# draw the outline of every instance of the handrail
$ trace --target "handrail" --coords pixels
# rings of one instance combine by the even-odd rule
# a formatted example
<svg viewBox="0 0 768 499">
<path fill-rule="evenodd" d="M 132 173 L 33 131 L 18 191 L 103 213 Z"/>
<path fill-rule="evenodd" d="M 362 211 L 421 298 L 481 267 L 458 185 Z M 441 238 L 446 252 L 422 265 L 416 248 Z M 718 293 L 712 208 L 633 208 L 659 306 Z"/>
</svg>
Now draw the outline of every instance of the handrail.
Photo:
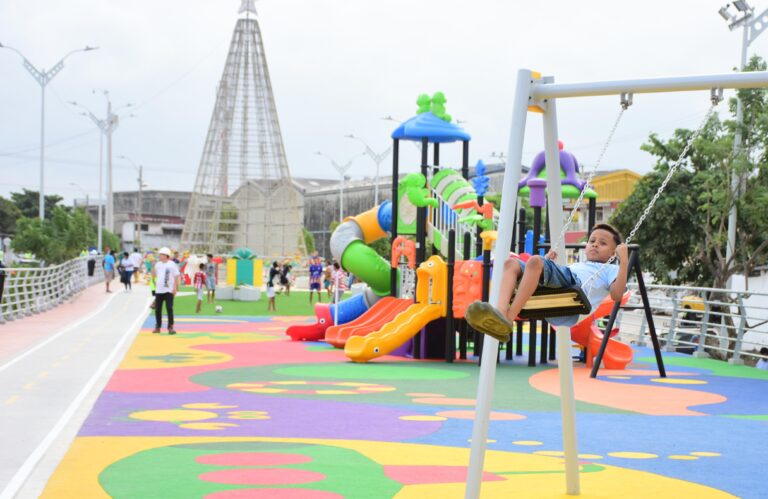
<svg viewBox="0 0 768 499">
<path fill-rule="evenodd" d="M 440 233 L 441 237 L 444 238 L 439 247 L 440 253 L 447 258 L 447 239 L 450 228 L 454 230 L 456 235 L 456 257 L 459 261 L 463 259 L 463 253 L 462 251 L 464 236 L 467 232 L 470 236 L 470 246 L 472 254 L 474 254 L 476 243 L 477 232 L 475 228 L 463 222 L 459 222 L 459 214 L 434 188 L 430 187 L 431 196 L 438 200 L 438 206 L 434 208 L 429 206 L 427 220 L 428 224 L 434 230 Z M 446 213 L 451 215 L 446 217 Z"/>
<path fill-rule="evenodd" d="M 660 338 L 667 351 L 684 349 L 699 357 L 712 356 L 726 359 L 733 364 L 744 364 L 743 356 L 755 359 L 768 358 L 759 353 L 760 348 L 768 345 L 768 293 L 703 287 L 660 285 L 645 285 L 649 292 L 657 291 L 664 294 L 649 294 L 654 319 Z M 636 335 L 638 345 L 644 345 L 647 325 L 644 314 L 634 314 L 625 309 L 622 314 L 622 331 L 629 339 Z M 727 296 L 734 301 L 710 300 L 708 295 Z M 629 289 L 636 289 L 636 283 L 628 283 Z M 688 296 L 696 296 L 700 299 L 692 302 Z M 692 307 L 683 307 L 689 303 Z"/>
<path fill-rule="evenodd" d="M 42 268 L 30 267 L 10 267 L 1 269 L 2 279 L 2 298 L 0 302 L 0 325 L 10 320 L 18 319 L 48 310 L 53 308 L 95 283 L 103 281 L 104 277 L 101 261 L 101 257 L 82 256 L 60 264 Z M 88 260 L 93 260 L 94 270 L 93 275 L 88 275 Z"/>
</svg>

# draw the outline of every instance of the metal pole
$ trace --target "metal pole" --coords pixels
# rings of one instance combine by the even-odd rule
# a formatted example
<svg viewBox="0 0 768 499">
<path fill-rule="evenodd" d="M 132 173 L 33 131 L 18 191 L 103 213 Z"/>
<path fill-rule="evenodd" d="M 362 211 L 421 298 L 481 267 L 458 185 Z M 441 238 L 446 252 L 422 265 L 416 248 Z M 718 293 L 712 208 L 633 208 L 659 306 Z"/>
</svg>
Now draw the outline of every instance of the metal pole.
<svg viewBox="0 0 768 499">
<path fill-rule="evenodd" d="M 143 191 L 143 165 L 139 165 L 139 176 L 138 181 L 139 181 L 138 204 L 138 225 L 137 236 L 135 239 L 134 248 L 135 250 L 141 247 L 141 231 L 142 213 Z"/>
<path fill-rule="evenodd" d="M 556 326 L 558 363 L 560 378 L 560 392 L 563 445 L 566 475 L 566 493 L 572 495 L 579 494 L 579 468 L 577 454 L 577 441 L 575 419 L 575 407 L 571 350 L 570 328 L 565 326 Z M 559 234 L 563 224 L 563 217 L 561 183 L 561 169 L 559 157 L 556 100 L 550 99 L 543 114 L 545 151 L 547 175 L 548 225 L 553 233 Z M 557 248 L 557 264 L 566 265 L 565 246 Z"/>
<path fill-rule="evenodd" d="M 398 222 L 399 212 L 398 214 L 399 196 L 398 190 L 399 184 L 399 140 L 394 138 L 393 146 L 392 186 L 391 184 L 392 194 L 392 218 L 391 237 L 390 241 L 392 244 L 398 235 Z M 392 268 L 390 274 L 390 280 L 391 296 L 398 297 L 397 283 L 397 277 L 398 275 L 397 268 Z"/>
<path fill-rule="evenodd" d="M 343 198 L 344 178 L 344 174 L 342 171 L 341 175 L 340 190 L 340 196 L 339 217 L 339 223 L 343 223 Z"/>
<path fill-rule="evenodd" d="M 109 231 L 114 231 L 113 194 L 113 174 L 112 151 L 113 116 L 111 109 L 111 101 L 108 100 L 107 115 L 107 199 L 107 205 L 106 209 L 107 215 L 106 225 Z"/>
<path fill-rule="evenodd" d="M 514 212 L 517 201 L 517 185 L 521 177 L 523 144 L 528 105 L 532 83 L 532 73 L 528 70 L 519 70 L 517 74 L 516 90 L 511 123 L 508 150 L 508 167 L 505 172 L 502 190 L 503 194 L 500 212 L 500 220 L 507 221 L 500 224 L 494 256 L 498 266 L 507 259 L 512 237 L 512 228 L 511 223 L 514 219 Z M 466 499 L 475 499 L 480 496 L 481 480 L 485 453 L 491 403 L 496 370 L 496 362 L 483 362 L 480 369 L 475 416 L 473 428 L 467 484 L 465 494 Z M 488 337 L 483 346 L 483 358 L 492 359 L 497 357 L 499 344 L 496 339 Z M 490 295 L 491 304 L 498 302 L 502 272 L 493 272 Z"/>
<path fill-rule="evenodd" d="M 103 251 L 102 229 L 103 225 L 103 134 L 103 130 L 100 129 L 99 134 L 100 137 L 99 152 L 98 197 L 97 222 L 97 245 L 98 243 L 97 251 L 99 252 Z"/>
<path fill-rule="evenodd" d="M 726 265 L 730 265 L 732 260 L 736 245 L 737 210 L 737 206 L 736 202 L 739 196 L 741 177 L 733 172 L 731 180 L 731 190 L 733 197 L 728 219 L 726 257 Z M 733 147 L 733 157 L 736 158 L 740 151 L 742 143 L 743 109 L 743 103 L 737 94 L 736 123 Z M 745 23 L 743 27 L 743 31 L 740 66 L 740 71 L 744 71 L 747 61 L 747 51 L 749 43 L 749 31 L 751 23 Z M 732 277 L 730 277 L 727 286 L 730 288 Z"/>
<path fill-rule="evenodd" d="M 44 183 L 44 171 L 45 149 L 45 94 L 46 82 L 41 82 L 41 123 L 40 152 L 40 182 L 39 213 L 39 217 L 41 221 L 45 219 L 45 206 Z M 44 75 L 46 70 L 41 70 Z"/>
</svg>

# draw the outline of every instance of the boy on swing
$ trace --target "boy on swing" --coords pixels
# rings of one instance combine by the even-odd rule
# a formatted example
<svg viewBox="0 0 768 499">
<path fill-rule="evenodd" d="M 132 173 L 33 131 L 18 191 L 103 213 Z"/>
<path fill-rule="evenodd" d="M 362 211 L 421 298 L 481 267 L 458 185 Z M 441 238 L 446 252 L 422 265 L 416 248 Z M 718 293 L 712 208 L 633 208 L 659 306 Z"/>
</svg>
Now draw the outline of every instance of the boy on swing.
<svg viewBox="0 0 768 499">
<path fill-rule="evenodd" d="M 485 302 L 474 302 L 467 308 L 466 317 L 469 324 L 476 330 L 493 337 L 503 343 L 508 342 L 513 328 L 513 323 L 538 286 L 556 288 L 582 287 L 593 310 L 609 293 L 614 301 L 620 300 L 626 288 L 628 269 L 628 246 L 622 243 L 620 233 L 609 224 L 596 224 L 591 232 L 585 249 L 587 261 L 573 264 L 566 267 L 556 264 L 557 253 L 552 249 L 544 258 L 537 255 L 531 256 L 527 263 L 511 257 L 504 263 L 502 280 L 497 308 Z M 579 316 L 552 317 L 548 321 L 554 325 L 575 325 Z M 602 269 L 603 265 L 616 253 L 620 265 L 609 265 Z"/>
</svg>

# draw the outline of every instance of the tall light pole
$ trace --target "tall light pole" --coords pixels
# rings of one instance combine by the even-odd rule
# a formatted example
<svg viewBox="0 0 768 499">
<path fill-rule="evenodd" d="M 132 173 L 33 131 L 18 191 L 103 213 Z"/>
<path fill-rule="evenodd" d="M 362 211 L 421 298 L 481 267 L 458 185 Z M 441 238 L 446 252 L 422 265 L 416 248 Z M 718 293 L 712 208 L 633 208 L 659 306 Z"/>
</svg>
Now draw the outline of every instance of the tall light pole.
<svg viewBox="0 0 768 499">
<path fill-rule="evenodd" d="M 139 176 L 137 180 L 139 188 L 138 191 L 138 197 L 137 218 L 138 223 L 134 231 L 134 248 L 141 248 L 141 225 L 143 213 L 142 207 L 143 199 L 143 187 L 145 187 L 143 180 L 143 165 L 138 165 L 129 157 L 120 154 L 119 159 L 124 159 L 130 162 L 137 171 Z"/>
<path fill-rule="evenodd" d="M 86 111 L 81 114 L 90 118 L 101 132 L 100 142 L 99 165 L 99 197 L 101 202 L 103 181 L 102 177 L 103 163 L 103 139 L 105 135 L 107 139 L 107 191 L 106 210 L 104 226 L 108 227 L 110 231 L 114 231 L 113 192 L 112 141 L 112 134 L 117 129 L 120 120 L 118 115 L 112 109 L 112 104 L 107 90 L 103 90 L 102 93 L 106 99 L 107 105 L 106 116 L 104 119 L 100 119 L 84 105 L 73 101 L 69 103 L 79 107 Z M 118 109 L 120 109 L 133 106 L 129 103 Z M 99 229 L 101 229 L 101 214 L 99 215 Z M 99 237 L 99 244 L 101 249 L 101 237 Z M 101 212 L 101 204 L 99 204 L 99 211 Z M 96 93 L 95 89 L 92 93 Z"/>
<path fill-rule="evenodd" d="M 42 221 L 45 216 L 44 170 L 45 162 L 45 91 L 46 87 L 63 68 L 65 60 L 73 53 L 91 51 L 99 48 L 87 46 L 82 49 L 73 50 L 65 55 L 49 70 L 39 69 L 32 64 L 19 50 L 0 43 L 0 48 L 5 48 L 14 51 L 23 59 L 23 65 L 35 80 L 41 86 L 41 116 L 40 139 L 40 172 L 39 207 L 39 217 Z"/>
<path fill-rule="evenodd" d="M 319 151 L 314 154 L 322 156 L 328 159 L 340 175 L 341 176 L 340 187 L 340 193 L 339 220 L 340 224 L 344 219 L 343 214 L 343 191 L 345 179 L 345 174 L 351 167 L 355 159 L 363 154 L 359 154 L 353 157 L 347 162 L 342 166 L 329 156 Z"/>
<path fill-rule="evenodd" d="M 357 140 L 365 146 L 367 155 L 373 160 L 376 165 L 374 200 L 374 206 L 379 206 L 379 176 L 380 166 L 392 150 L 392 146 L 387 147 L 387 149 L 380 153 L 376 153 L 363 139 L 353 134 L 349 134 L 344 137 Z"/>
<path fill-rule="evenodd" d="M 729 10 L 731 4 L 727 4 L 717 12 L 727 21 L 731 31 L 741 27 L 743 31 L 740 64 L 739 68 L 741 72 L 746 68 L 748 47 L 768 26 L 768 8 L 755 17 L 754 10 L 745 0 L 736 0 L 732 3 L 738 12 L 732 15 Z M 731 181 L 731 188 L 733 195 L 733 203 L 729 212 L 728 225 L 728 240 L 726 250 L 726 265 L 732 260 L 736 245 L 737 210 L 736 201 L 740 193 L 742 180 L 740 175 L 733 174 Z M 737 92 L 736 125 L 733 147 L 733 157 L 737 157 L 741 151 L 742 145 L 743 103 Z"/>
</svg>

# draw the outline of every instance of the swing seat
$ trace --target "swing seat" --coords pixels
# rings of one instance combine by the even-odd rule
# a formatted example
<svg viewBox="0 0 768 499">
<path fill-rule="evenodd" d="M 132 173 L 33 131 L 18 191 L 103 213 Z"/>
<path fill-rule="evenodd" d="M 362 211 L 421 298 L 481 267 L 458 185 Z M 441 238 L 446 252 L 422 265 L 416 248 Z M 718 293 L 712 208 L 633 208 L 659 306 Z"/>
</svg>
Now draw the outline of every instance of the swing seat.
<svg viewBox="0 0 768 499">
<path fill-rule="evenodd" d="M 545 319 L 551 317 L 558 317 L 574 315 L 585 315 L 589 314 L 591 310 L 591 306 L 586 296 L 580 286 L 568 288 L 554 288 L 538 287 L 519 314 L 519 318 L 524 319 Z"/>
</svg>

